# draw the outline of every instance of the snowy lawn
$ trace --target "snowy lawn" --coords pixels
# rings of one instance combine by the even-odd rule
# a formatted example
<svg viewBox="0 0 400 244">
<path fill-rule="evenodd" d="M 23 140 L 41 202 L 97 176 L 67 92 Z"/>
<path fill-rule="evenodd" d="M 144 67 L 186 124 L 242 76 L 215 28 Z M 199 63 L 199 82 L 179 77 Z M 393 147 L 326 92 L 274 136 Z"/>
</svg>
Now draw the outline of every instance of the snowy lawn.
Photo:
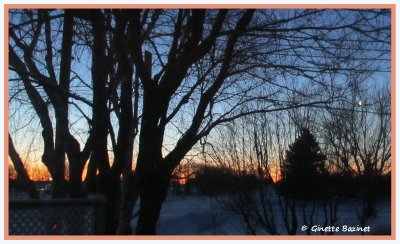
<svg viewBox="0 0 400 244">
<path fill-rule="evenodd" d="M 215 198 L 203 196 L 169 196 L 163 205 L 160 216 L 157 228 L 157 234 L 162 235 L 220 235 L 245 234 L 245 228 L 242 223 L 241 217 L 223 209 Z M 132 219 L 132 226 L 135 230 L 137 218 Z M 139 205 L 137 202 L 136 207 Z"/>
<path fill-rule="evenodd" d="M 204 196 L 177 196 L 170 194 L 162 208 L 157 228 L 157 235 L 248 235 L 245 223 L 241 216 L 224 209 L 216 198 Z M 390 220 L 391 216 L 390 201 L 386 200 L 379 204 L 377 216 L 367 222 L 367 226 L 370 226 L 370 231 L 364 233 L 368 235 L 378 233 L 381 234 L 390 234 Z M 360 232 L 343 232 L 344 225 L 351 227 L 357 227 L 359 224 L 354 204 L 350 203 L 340 206 L 338 213 L 338 222 L 334 225 L 340 229 L 333 234 L 340 235 L 360 235 Z M 276 224 L 283 234 L 284 224 L 280 219 L 280 207 L 276 206 Z M 298 216 L 298 231 L 297 235 L 305 235 L 306 231 L 300 231 L 303 225 L 302 216 Z M 324 227 L 322 212 L 320 213 L 317 221 L 313 224 L 317 226 Z M 134 230 L 136 227 L 137 216 L 131 222 Z M 260 228 L 256 231 L 261 234 L 268 234 Z M 316 231 L 311 234 L 321 235 L 321 232 Z M 137 202 L 135 213 L 139 204 Z"/>
</svg>

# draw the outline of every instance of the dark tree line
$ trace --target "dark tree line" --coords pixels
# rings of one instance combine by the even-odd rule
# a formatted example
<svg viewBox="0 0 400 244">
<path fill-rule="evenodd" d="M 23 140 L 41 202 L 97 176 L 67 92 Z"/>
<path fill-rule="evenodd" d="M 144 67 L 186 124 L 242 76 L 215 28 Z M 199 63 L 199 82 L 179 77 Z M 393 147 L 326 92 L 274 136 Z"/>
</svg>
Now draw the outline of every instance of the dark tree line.
<svg viewBox="0 0 400 244">
<path fill-rule="evenodd" d="M 347 82 L 354 73 L 385 74 L 390 63 L 390 9 L 347 10 L 299 9 L 283 10 L 225 9 L 200 10 L 178 9 L 174 10 L 152 9 L 69 9 L 61 10 L 39 9 L 11 9 L 9 13 L 9 46 L 10 103 L 16 110 L 21 100 L 27 101 L 36 119 L 40 121 L 43 149 L 41 161 L 45 164 L 53 179 L 53 197 L 84 197 L 87 193 L 96 192 L 107 195 L 107 234 L 131 234 L 129 217 L 136 202 L 140 197 L 140 209 L 136 234 L 154 234 L 162 205 L 165 200 L 173 172 L 187 154 L 200 140 L 209 136 L 215 127 L 228 124 L 237 119 L 254 114 L 306 107 L 330 108 L 347 91 Z M 87 175 L 83 183 L 81 177 L 86 166 Z M 17 123 L 17 119 L 10 117 L 10 123 Z M 70 174 L 65 178 L 66 170 Z"/>
<path fill-rule="evenodd" d="M 371 225 L 383 234 L 390 233 L 390 221 L 385 223 L 385 230 L 375 226 L 374 217 L 380 214 L 380 205 L 390 199 L 391 182 L 390 159 L 387 163 L 385 153 L 377 157 L 378 163 L 373 163 L 378 169 L 382 163 L 388 166 L 384 171 L 375 171 L 372 175 L 369 166 L 359 165 L 361 171 L 357 171 L 357 161 L 349 160 L 348 165 L 343 167 L 339 154 L 332 152 L 332 142 L 327 138 L 325 133 L 331 133 L 330 122 L 319 120 L 320 116 L 326 116 L 330 111 L 306 108 L 304 118 L 298 110 L 298 116 L 286 119 L 291 116 L 289 111 L 258 115 L 238 120 L 229 127 L 217 129 L 220 133 L 216 140 L 210 141 L 205 146 L 209 148 L 204 151 L 205 169 L 201 169 L 197 175 L 196 181 L 200 193 L 217 197 L 224 208 L 237 214 L 241 217 L 248 233 L 253 235 L 262 234 L 280 235 L 285 234 L 294 235 L 300 233 L 301 225 L 312 226 L 318 224 L 322 226 L 333 226 L 346 223 L 341 216 L 342 210 L 347 208 L 346 217 L 352 216 L 361 226 Z M 374 133 L 368 133 L 369 142 L 377 140 L 390 141 L 390 135 L 383 136 L 382 133 L 391 129 L 386 120 L 390 119 L 390 114 L 382 113 L 362 114 L 367 117 L 371 128 L 381 128 Z M 372 143 L 364 153 L 390 150 Z M 308 228 L 306 234 L 334 234 L 336 233 L 313 232 Z M 346 128 L 336 128 L 336 133 L 343 133 Z M 387 103 L 391 98 L 384 98 L 379 104 Z M 358 134 L 358 140 L 362 140 L 364 134 Z M 351 153 L 351 149 L 345 149 L 341 152 Z M 313 128 L 313 133 L 308 129 L 305 125 Z M 379 92 L 374 96 L 382 98 Z M 214 163 L 211 167 L 207 162 Z"/>
</svg>

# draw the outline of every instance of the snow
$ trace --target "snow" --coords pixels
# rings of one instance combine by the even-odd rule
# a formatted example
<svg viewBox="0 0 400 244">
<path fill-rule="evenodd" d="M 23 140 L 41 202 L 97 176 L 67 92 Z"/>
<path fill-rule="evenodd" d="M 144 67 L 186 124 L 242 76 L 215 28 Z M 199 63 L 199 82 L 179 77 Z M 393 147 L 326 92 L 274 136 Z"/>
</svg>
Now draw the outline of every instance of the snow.
<svg viewBox="0 0 400 244">
<path fill-rule="evenodd" d="M 197 195 L 191 196 L 178 196 L 170 194 L 164 203 L 160 214 L 160 218 L 157 227 L 157 235 L 248 235 L 243 217 L 225 209 L 217 198 Z M 348 202 L 345 204 L 341 205 L 338 211 L 338 220 L 334 227 L 340 227 L 332 234 L 341 235 L 359 235 L 362 233 L 358 231 L 353 232 L 343 231 L 344 226 L 357 228 L 361 228 L 357 217 L 356 208 L 358 205 L 354 202 Z M 370 226 L 370 231 L 365 233 L 366 235 L 377 234 L 390 234 L 390 221 L 391 217 L 390 200 L 380 201 L 377 215 L 366 223 L 366 226 Z M 283 231 L 285 226 L 280 218 L 280 209 L 276 203 L 273 208 L 276 209 L 276 224 L 278 228 L 282 230 L 282 235 L 287 233 Z M 317 226 L 324 227 L 324 222 L 323 213 L 319 213 L 313 225 Z M 298 230 L 297 235 L 306 235 L 306 231 L 300 231 L 303 224 L 302 216 L 298 216 Z M 131 223 L 133 229 L 136 228 L 137 217 L 134 217 Z M 260 227 L 256 233 L 269 235 Z M 320 235 L 322 233 L 317 231 L 310 234 Z M 138 211 L 137 210 L 138 203 L 134 212 Z M 329 235 L 329 232 L 324 233 Z M 310 228 L 313 226 L 306 226 Z"/>
<path fill-rule="evenodd" d="M 157 227 L 157 234 L 162 235 L 212 235 L 247 234 L 243 231 L 244 227 L 241 220 L 241 217 L 223 209 L 219 203 L 215 198 L 203 196 L 169 196 L 163 205 Z M 135 229 L 137 218 L 133 218 L 132 221 L 132 228 Z"/>
</svg>

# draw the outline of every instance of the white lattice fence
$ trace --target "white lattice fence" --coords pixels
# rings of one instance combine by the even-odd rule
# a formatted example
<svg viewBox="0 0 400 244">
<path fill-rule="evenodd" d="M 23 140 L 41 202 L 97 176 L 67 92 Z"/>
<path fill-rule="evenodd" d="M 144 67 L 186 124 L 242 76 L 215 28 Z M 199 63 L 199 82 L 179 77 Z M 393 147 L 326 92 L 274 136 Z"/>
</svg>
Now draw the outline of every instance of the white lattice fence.
<svg viewBox="0 0 400 244">
<path fill-rule="evenodd" d="M 56 200 L 18 200 L 10 201 L 9 216 L 9 235 L 89 235 L 102 234 L 104 229 L 104 200 L 100 199 L 58 199 Z"/>
</svg>

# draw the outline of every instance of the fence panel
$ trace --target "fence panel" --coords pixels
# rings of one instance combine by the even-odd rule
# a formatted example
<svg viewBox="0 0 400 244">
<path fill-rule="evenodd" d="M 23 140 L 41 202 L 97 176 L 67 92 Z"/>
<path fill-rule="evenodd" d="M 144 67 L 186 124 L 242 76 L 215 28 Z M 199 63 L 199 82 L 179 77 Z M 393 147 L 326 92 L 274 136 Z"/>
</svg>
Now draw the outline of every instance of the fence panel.
<svg viewBox="0 0 400 244">
<path fill-rule="evenodd" d="M 9 235 L 92 235 L 104 233 L 104 199 L 53 199 L 49 200 L 10 200 L 9 207 Z"/>
</svg>

